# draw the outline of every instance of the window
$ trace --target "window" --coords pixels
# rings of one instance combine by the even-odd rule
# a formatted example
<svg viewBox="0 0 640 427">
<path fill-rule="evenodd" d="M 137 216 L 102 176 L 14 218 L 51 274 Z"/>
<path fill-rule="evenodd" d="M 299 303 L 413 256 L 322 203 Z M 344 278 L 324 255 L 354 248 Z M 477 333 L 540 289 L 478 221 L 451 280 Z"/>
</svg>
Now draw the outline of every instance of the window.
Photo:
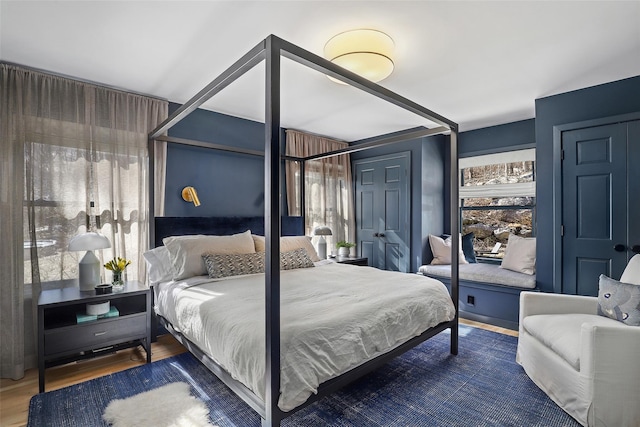
<svg viewBox="0 0 640 427">
<path fill-rule="evenodd" d="M 146 156 L 143 151 L 134 149 L 117 153 L 104 147 L 92 149 L 32 142 L 25 145 L 25 177 L 24 230 L 24 283 L 32 283 L 35 277 L 44 282 L 72 279 L 78 277 L 78 262 L 85 252 L 72 252 L 68 250 L 69 240 L 76 235 L 88 231 L 98 231 L 109 239 L 112 248 L 95 251 L 102 263 L 116 256 L 122 256 L 138 263 L 137 256 L 140 252 L 140 206 L 147 206 L 139 201 L 147 199 L 144 193 Z M 139 279 L 138 272 L 134 267 L 126 270 L 128 280 Z M 103 281 L 111 280 L 110 273 L 101 271 Z M 37 263 L 33 262 L 32 256 L 37 256 Z M 38 251 L 32 250 L 34 245 Z"/>
<path fill-rule="evenodd" d="M 474 232 L 474 248 L 479 258 L 503 258 L 509 234 L 515 234 L 525 238 L 535 235 L 535 149 L 528 149 L 459 159 L 460 171 L 460 197 L 462 233 Z"/>
<path fill-rule="evenodd" d="M 300 192 L 300 164 L 296 161 L 286 161 L 287 199 L 290 215 L 305 215 L 306 228 L 305 233 L 312 236 L 315 226 L 328 226 L 332 231 L 331 244 L 341 240 L 353 241 L 355 228 L 351 178 L 350 155 L 344 155 L 306 161 L 304 165 L 305 213 L 301 213 Z M 345 148 L 348 144 L 319 136 L 304 133 L 289 129 L 286 132 L 286 151 L 287 155 L 300 158 Z"/>
</svg>

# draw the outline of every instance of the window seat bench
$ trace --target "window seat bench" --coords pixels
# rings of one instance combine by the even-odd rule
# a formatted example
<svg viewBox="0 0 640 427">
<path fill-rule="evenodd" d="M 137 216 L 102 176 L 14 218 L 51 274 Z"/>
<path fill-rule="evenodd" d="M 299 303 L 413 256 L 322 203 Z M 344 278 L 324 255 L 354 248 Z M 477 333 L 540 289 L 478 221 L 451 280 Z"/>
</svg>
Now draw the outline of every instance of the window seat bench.
<svg viewBox="0 0 640 427">
<path fill-rule="evenodd" d="M 461 317 L 514 330 L 518 330 L 519 302 L 520 292 L 527 290 L 531 291 L 537 288 L 535 275 L 529 275 L 500 268 L 499 264 L 481 263 L 459 265 L 459 309 Z M 451 273 L 449 265 L 424 265 L 419 268 L 419 273 L 440 280 L 450 289 L 450 281 Z"/>
</svg>

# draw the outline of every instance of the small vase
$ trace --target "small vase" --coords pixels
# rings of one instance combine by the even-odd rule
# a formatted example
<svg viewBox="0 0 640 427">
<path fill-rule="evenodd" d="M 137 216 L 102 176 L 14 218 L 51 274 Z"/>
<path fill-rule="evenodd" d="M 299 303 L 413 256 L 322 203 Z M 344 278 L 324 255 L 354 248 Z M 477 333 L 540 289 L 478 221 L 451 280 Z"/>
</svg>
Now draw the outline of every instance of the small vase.
<svg viewBox="0 0 640 427">
<path fill-rule="evenodd" d="M 113 291 L 115 292 L 120 291 L 124 289 L 124 282 L 122 276 L 123 272 L 121 271 L 113 271 L 113 276 L 112 281 Z"/>
<path fill-rule="evenodd" d="M 342 257 L 347 257 L 349 254 L 349 248 L 345 247 L 339 247 L 338 250 L 338 255 Z"/>
</svg>

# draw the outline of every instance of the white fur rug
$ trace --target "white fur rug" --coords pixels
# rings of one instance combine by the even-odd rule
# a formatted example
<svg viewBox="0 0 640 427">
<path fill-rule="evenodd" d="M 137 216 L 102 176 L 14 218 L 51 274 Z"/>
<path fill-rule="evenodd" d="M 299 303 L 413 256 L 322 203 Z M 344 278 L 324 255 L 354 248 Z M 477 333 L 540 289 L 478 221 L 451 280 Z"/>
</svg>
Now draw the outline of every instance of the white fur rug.
<svg viewBox="0 0 640 427">
<path fill-rule="evenodd" d="M 139 427 L 143 426 L 162 427 L 210 427 L 208 415 L 209 411 L 205 404 L 190 394 L 190 388 L 188 384 L 183 382 L 176 382 L 124 399 L 112 400 L 104 411 L 103 418 L 114 427 Z"/>
</svg>

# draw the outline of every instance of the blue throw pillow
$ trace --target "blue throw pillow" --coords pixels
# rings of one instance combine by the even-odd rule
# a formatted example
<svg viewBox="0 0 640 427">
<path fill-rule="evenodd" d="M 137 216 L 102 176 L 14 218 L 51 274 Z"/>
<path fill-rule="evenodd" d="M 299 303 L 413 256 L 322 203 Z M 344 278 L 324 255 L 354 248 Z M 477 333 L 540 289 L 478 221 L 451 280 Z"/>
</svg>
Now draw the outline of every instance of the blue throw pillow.
<svg viewBox="0 0 640 427">
<path fill-rule="evenodd" d="M 468 263 L 477 263 L 477 261 L 473 245 L 475 235 L 474 237 L 473 231 L 469 233 L 462 236 L 462 249 L 464 256 Z M 440 236 L 442 239 L 446 239 L 450 237 L 447 233 Z"/>
<path fill-rule="evenodd" d="M 473 231 L 469 233 L 462 236 L 462 247 L 464 255 L 466 259 L 469 263 L 477 263 L 477 262 L 473 245 L 475 235 L 474 237 Z"/>
</svg>

